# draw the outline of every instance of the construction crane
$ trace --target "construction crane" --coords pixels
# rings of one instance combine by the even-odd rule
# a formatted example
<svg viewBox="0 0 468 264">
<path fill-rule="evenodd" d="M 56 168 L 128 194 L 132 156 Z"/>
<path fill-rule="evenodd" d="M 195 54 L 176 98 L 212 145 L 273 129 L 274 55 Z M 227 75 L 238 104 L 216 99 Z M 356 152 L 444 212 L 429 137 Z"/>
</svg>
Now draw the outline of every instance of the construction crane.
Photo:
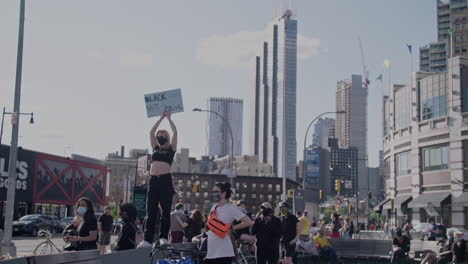
<svg viewBox="0 0 468 264">
<path fill-rule="evenodd" d="M 361 58 L 363 70 L 363 84 L 365 88 L 369 88 L 368 87 L 370 83 L 369 78 L 369 73 L 367 69 L 365 61 L 365 57 L 363 47 L 362 42 L 360 37 L 358 37 L 359 45 L 361 54 Z"/>
</svg>

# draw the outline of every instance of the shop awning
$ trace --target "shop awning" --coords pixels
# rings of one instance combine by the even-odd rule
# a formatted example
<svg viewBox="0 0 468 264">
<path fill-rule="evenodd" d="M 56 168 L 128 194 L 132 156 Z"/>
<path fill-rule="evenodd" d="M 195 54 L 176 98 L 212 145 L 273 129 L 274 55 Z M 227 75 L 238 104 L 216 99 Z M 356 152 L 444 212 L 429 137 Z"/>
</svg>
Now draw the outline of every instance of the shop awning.
<svg viewBox="0 0 468 264">
<path fill-rule="evenodd" d="M 401 208 L 403 204 L 409 201 L 413 197 L 410 195 L 398 195 L 394 200 L 394 208 L 397 209 Z M 388 203 L 386 203 L 383 207 L 383 209 L 388 210 L 388 209 L 392 209 L 392 205 L 391 198 Z"/>
<path fill-rule="evenodd" d="M 442 192 L 440 193 L 424 193 L 417 197 L 412 200 L 408 205 L 409 208 L 417 208 L 436 207 L 441 207 L 441 203 L 445 201 L 446 199 L 450 197 L 451 194 L 447 192 Z"/>
<path fill-rule="evenodd" d="M 455 196 L 452 200 L 452 206 L 464 206 L 462 207 L 468 206 L 468 192 L 463 192 L 460 196 L 456 197 Z"/>
<path fill-rule="evenodd" d="M 386 199 L 382 201 L 373 208 L 374 211 L 378 211 L 382 210 L 382 208 L 386 203 L 390 201 L 390 199 Z"/>
</svg>

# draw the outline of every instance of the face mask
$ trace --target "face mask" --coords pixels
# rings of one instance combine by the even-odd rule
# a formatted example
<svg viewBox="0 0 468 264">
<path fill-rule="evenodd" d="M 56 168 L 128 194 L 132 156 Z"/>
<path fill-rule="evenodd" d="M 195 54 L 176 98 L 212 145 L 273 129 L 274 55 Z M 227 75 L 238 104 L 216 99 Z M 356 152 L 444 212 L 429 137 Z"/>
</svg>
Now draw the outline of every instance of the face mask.
<svg viewBox="0 0 468 264">
<path fill-rule="evenodd" d="M 184 213 L 184 209 L 179 209 L 178 212 L 183 213 Z"/>
<path fill-rule="evenodd" d="M 213 192 L 211 194 L 211 200 L 214 202 L 219 202 L 221 199 L 221 193 L 217 191 Z"/>
<path fill-rule="evenodd" d="M 158 136 L 157 139 L 160 145 L 164 145 L 167 141 L 165 137 L 163 136 Z"/>
<path fill-rule="evenodd" d="M 247 208 L 240 208 L 241 212 L 245 214 L 247 210 L 245 209 Z"/>
<path fill-rule="evenodd" d="M 77 208 L 77 212 L 79 215 L 83 215 L 87 212 L 87 208 L 82 206 L 81 206 Z"/>
<path fill-rule="evenodd" d="M 287 216 L 289 213 L 288 208 L 281 208 L 280 211 L 282 216 Z"/>
<path fill-rule="evenodd" d="M 454 237 L 449 235 L 447 238 L 449 239 L 447 240 L 452 240 L 453 238 Z"/>
<path fill-rule="evenodd" d="M 122 213 L 121 211 L 121 215 L 122 221 L 127 222 L 129 221 L 129 216 L 128 218 L 127 212 L 123 211 Z"/>
</svg>

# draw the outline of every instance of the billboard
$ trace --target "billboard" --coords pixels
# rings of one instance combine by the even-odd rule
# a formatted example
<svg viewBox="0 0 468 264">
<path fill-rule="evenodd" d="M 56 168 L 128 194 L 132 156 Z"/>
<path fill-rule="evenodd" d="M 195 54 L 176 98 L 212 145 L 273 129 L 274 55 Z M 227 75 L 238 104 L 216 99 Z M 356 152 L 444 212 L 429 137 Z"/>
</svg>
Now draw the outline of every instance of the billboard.
<svg viewBox="0 0 468 264">
<path fill-rule="evenodd" d="M 305 182 L 307 184 L 317 184 L 319 183 L 320 173 L 320 149 L 309 149 L 307 150 L 306 151 L 306 162 L 305 167 L 306 165 Z"/>
<path fill-rule="evenodd" d="M 33 181 L 34 175 L 35 157 L 36 153 L 32 151 L 21 149 L 23 148 L 18 148 L 18 157 L 16 169 L 16 185 L 15 200 L 22 202 L 33 202 L 33 197 L 32 193 L 33 191 Z M 1 145 L 0 148 L 0 201 L 5 201 L 8 186 L 9 164 L 10 146 Z"/>
</svg>

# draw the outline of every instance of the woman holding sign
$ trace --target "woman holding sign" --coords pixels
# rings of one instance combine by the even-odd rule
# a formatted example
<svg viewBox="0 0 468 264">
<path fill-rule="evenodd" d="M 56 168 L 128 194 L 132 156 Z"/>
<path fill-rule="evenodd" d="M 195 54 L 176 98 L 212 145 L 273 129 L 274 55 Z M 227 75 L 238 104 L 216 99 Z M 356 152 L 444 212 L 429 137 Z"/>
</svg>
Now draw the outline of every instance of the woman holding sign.
<svg viewBox="0 0 468 264">
<path fill-rule="evenodd" d="M 155 231 L 156 217 L 159 217 L 158 211 L 160 206 L 162 214 L 160 225 L 160 233 L 159 238 L 160 244 L 167 244 L 168 235 L 170 227 L 170 213 L 174 193 L 175 193 L 172 180 L 171 167 L 175 154 L 177 146 L 177 131 L 175 125 L 171 119 L 171 113 L 165 112 L 150 131 L 150 135 L 151 145 L 153 149 L 150 173 L 151 177 L 149 183 L 147 195 L 147 219 L 145 229 L 145 237 L 138 247 L 151 247 L 153 242 Z M 157 131 L 159 126 L 165 117 L 168 120 L 173 133 L 171 142 L 169 133 L 165 130 L 161 130 Z"/>
</svg>

